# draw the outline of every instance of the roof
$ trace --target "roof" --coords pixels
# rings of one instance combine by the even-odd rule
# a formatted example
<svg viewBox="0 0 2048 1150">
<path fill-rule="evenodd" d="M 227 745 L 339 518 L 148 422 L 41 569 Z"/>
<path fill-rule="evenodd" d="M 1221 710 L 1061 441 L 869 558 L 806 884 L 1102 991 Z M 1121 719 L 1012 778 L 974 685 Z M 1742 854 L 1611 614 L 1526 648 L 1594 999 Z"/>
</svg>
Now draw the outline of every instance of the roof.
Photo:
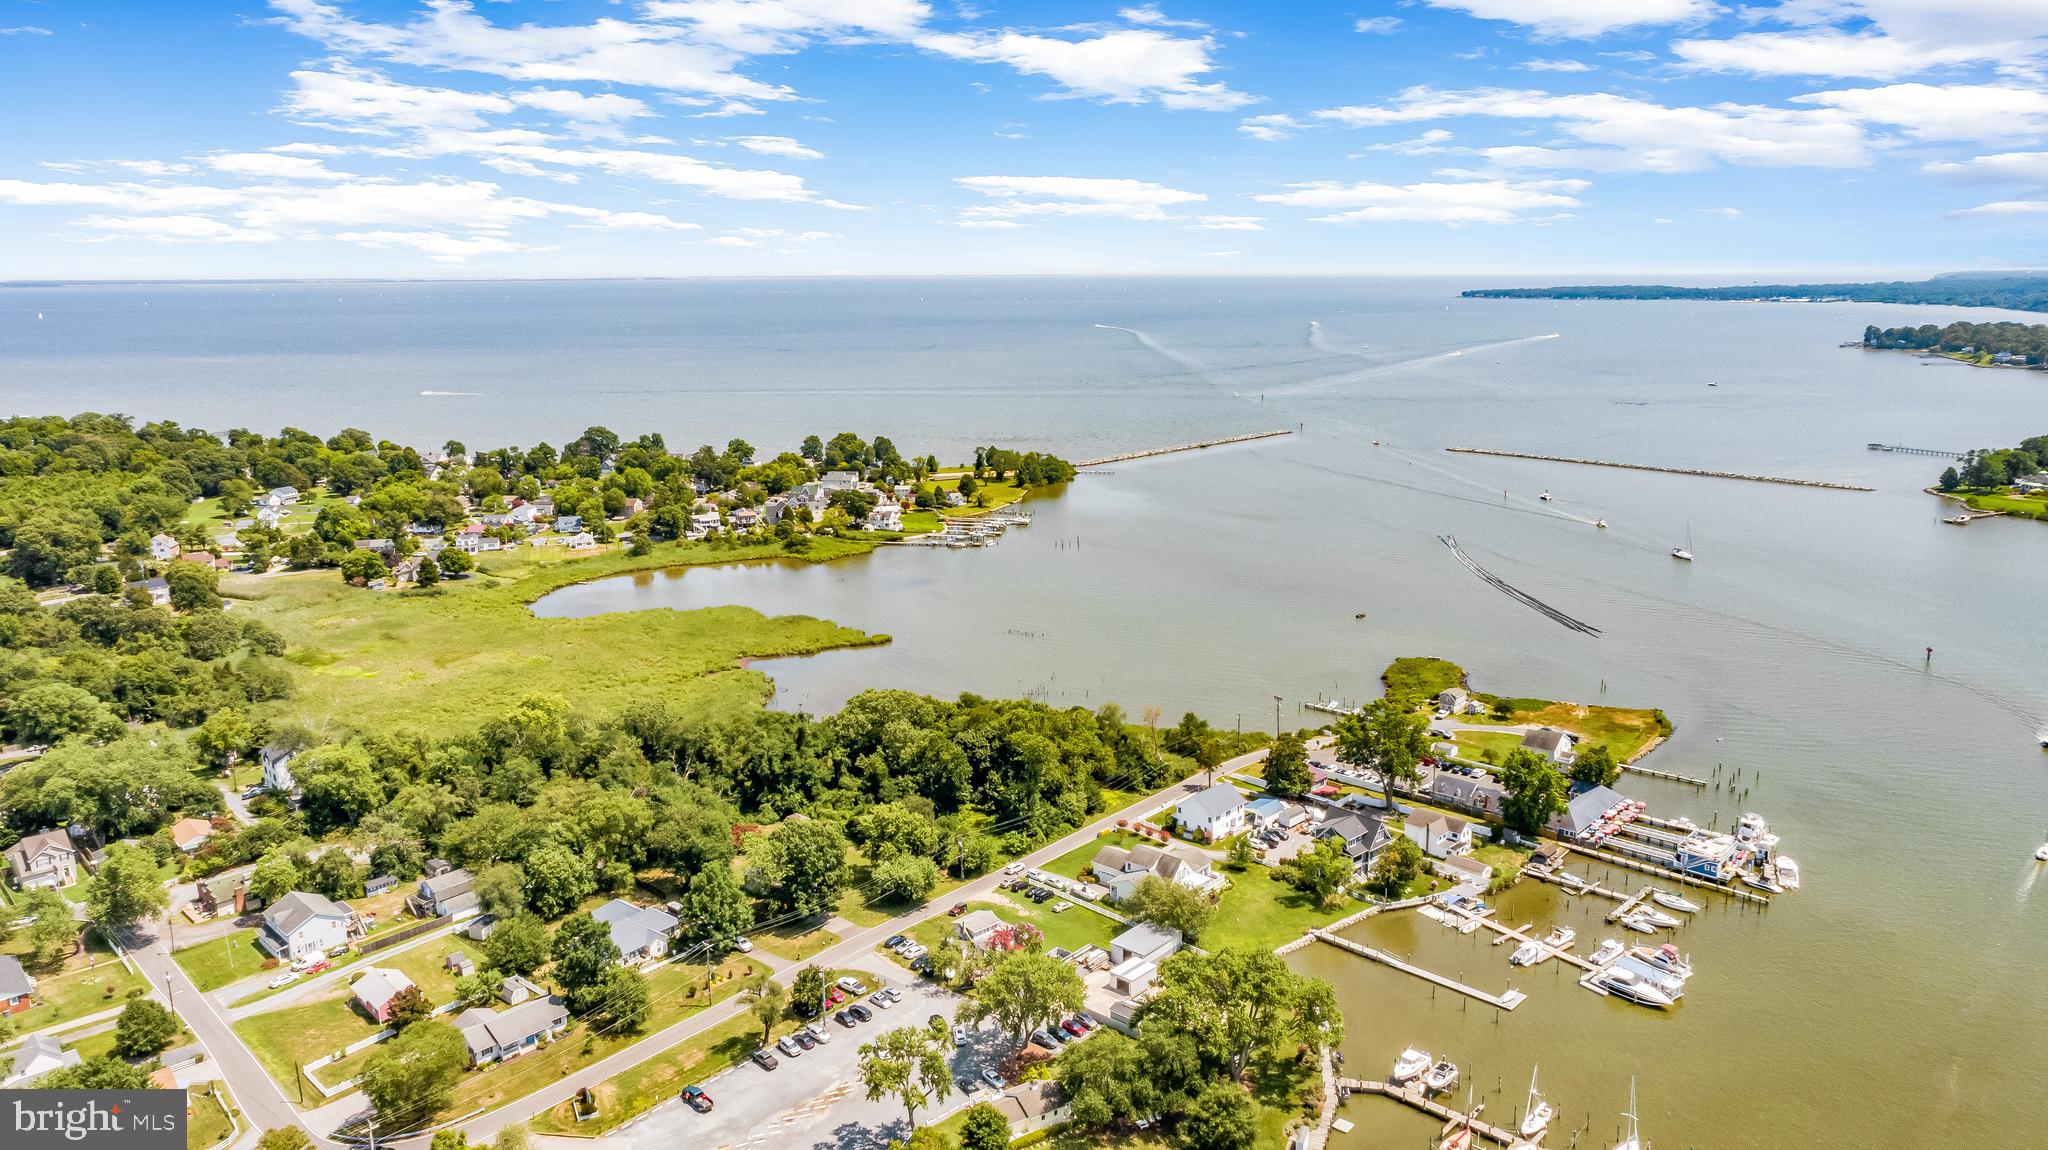
<svg viewBox="0 0 2048 1150">
<path fill-rule="evenodd" d="M 0 999 L 12 999 L 31 994 L 33 987 L 18 958 L 12 955 L 0 955 Z"/>
<path fill-rule="evenodd" d="M 82 1060 L 77 1052 L 65 1050 L 58 1039 L 44 1034 L 33 1034 L 16 1047 L 10 1075 L 15 1079 L 31 1073 L 38 1076 L 60 1067 L 76 1065 Z"/>
<path fill-rule="evenodd" d="M 1253 801 L 1249 805 L 1248 810 L 1252 815 L 1262 818 L 1276 817 L 1284 811 L 1286 804 L 1284 800 L 1270 796 L 1266 796 Z"/>
<path fill-rule="evenodd" d="M 31 871 L 30 861 L 46 849 L 53 848 L 74 854 L 76 850 L 66 830 L 58 828 L 23 837 L 7 853 L 8 862 L 18 877 Z"/>
<path fill-rule="evenodd" d="M 400 992 L 414 985 L 406 975 L 395 969 L 372 967 L 367 969 L 357 978 L 352 987 L 353 996 L 374 1009 L 381 1008 Z"/>
<path fill-rule="evenodd" d="M 1565 811 L 1557 818 L 1556 823 L 1571 834 L 1577 834 L 1599 822 L 1606 812 L 1622 802 L 1628 801 L 1626 796 L 1605 786 L 1593 786 L 1572 796 Z"/>
<path fill-rule="evenodd" d="M 1446 834 L 1455 834 L 1464 830 L 1468 825 L 1465 820 L 1453 817 L 1433 810 L 1419 809 L 1410 812 L 1406 817 L 1404 825 Z"/>
<path fill-rule="evenodd" d="M 1049 1080 L 1037 1080 L 1018 1084 L 1005 1092 L 1004 1097 L 1012 1102 L 1026 1119 L 1035 1119 L 1059 1107 L 1064 1102 L 1057 1083 Z"/>
<path fill-rule="evenodd" d="M 1446 859 L 1437 860 L 1435 866 L 1455 871 L 1474 881 L 1490 882 L 1492 871 L 1490 866 L 1477 860 L 1464 856 L 1453 856 Z"/>
<path fill-rule="evenodd" d="M 1172 847 L 1163 848 L 1140 844 L 1127 848 L 1112 846 L 1103 848 L 1094 858 L 1094 865 L 1122 873 L 1148 872 L 1164 877 L 1171 877 L 1183 866 L 1197 870 L 1207 869 L 1209 862 L 1208 857 Z"/>
<path fill-rule="evenodd" d="M 1521 746 L 1547 753 L 1554 753 L 1560 749 L 1570 747 L 1575 740 L 1573 736 L 1554 728 L 1539 728 L 1525 734 L 1521 742 Z"/>
<path fill-rule="evenodd" d="M 1182 801 L 1176 807 L 1176 817 L 1183 821 L 1208 822 L 1243 807 L 1246 803 L 1243 795 L 1234 787 L 1226 783 L 1218 783 Z"/>
<path fill-rule="evenodd" d="M 196 818 L 179 819 L 170 829 L 174 842 L 181 847 L 198 838 L 210 837 L 213 831 L 212 823 L 208 820 Z"/>
<path fill-rule="evenodd" d="M 314 918 L 335 918 L 345 921 L 352 913 L 349 908 L 316 893 L 293 891 L 272 904 L 263 914 L 265 925 L 280 936 L 289 936 Z"/>
<path fill-rule="evenodd" d="M 977 936 L 1002 927 L 1005 923 L 999 916 L 986 909 L 977 909 L 964 914 L 956 923 L 958 929 L 972 936 Z"/>
<path fill-rule="evenodd" d="M 1171 945 L 1177 949 L 1183 940 L 1183 934 L 1180 930 L 1151 923 L 1139 923 L 1113 938 L 1111 945 L 1139 955 L 1150 955 L 1165 946 Z"/>
<path fill-rule="evenodd" d="M 429 897 L 437 901 L 468 890 L 473 882 L 471 874 L 465 869 L 457 868 L 420 880 L 420 887 Z"/>
<path fill-rule="evenodd" d="M 514 1045 L 566 1022 L 568 1013 L 561 999 L 550 996 L 532 999 L 497 1011 L 475 1008 L 466 1009 L 454 1021 L 471 1053 L 476 1054 L 492 1048 Z"/>
<path fill-rule="evenodd" d="M 1439 771 L 1432 780 L 1431 789 L 1433 794 L 1475 807 L 1497 807 L 1504 792 L 1503 788 L 1489 777 L 1477 778 L 1455 774 L 1447 771 Z M 1488 801 L 1482 802 L 1482 796 Z"/>
<path fill-rule="evenodd" d="M 677 919 L 661 908 L 641 907 L 622 899 L 615 898 L 589 912 L 593 919 L 610 927 L 610 938 L 624 956 L 639 953 L 653 943 L 667 938 L 677 925 Z"/>
</svg>

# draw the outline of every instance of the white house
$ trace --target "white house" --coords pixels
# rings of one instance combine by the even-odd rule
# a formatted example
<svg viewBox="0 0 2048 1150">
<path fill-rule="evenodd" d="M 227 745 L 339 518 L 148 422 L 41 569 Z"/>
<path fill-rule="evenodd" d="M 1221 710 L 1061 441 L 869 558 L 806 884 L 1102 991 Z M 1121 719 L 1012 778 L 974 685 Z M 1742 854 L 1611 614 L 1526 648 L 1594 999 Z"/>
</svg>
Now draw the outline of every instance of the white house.
<svg viewBox="0 0 2048 1150">
<path fill-rule="evenodd" d="M 480 901 L 473 889 L 473 876 L 466 869 L 451 869 L 421 878 L 411 900 L 416 910 L 432 917 L 452 916 L 475 911 Z"/>
<path fill-rule="evenodd" d="M 1160 965 L 1184 946 L 1181 930 L 1142 922 L 1114 937 L 1109 948 L 1110 968 L 1108 982 L 1110 989 L 1126 997 L 1135 997 L 1142 994 L 1151 986 Z"/>
<path fill-rule="evenodd" d="M 1181 801 L 1176 807 L 1174 817 L 1182 833 L 1191 837 L 1205 837 L 1211 841 L 1218 841 L 1246 830 L 1248 825 L 1248 803 L 1238 790 L 1227 783 L 1218 783 Z"/>
<path fill-rule="evenodd" d="M 954 932 L 957 937 L 973 946 L 982 947 L 995 932 L 1006 925 L 1000 917 L 987 909 L 978 909 L 965 914 L 954 921 Z"/>
<path fill-rule="evenodd" d="M 171 602 L 170 588 L 167 580 L 161 576 L 129 583 L 129 589 L 141 591 L 148 596 L 151 606 L 168 607 Z"/>
<path fill-rule="evenodd" d="M 295 790 L 295 781 L 289 767 L 297 752 L 289 747 L 274 743 L 265 746 L 260 753 L 263 786 L 274 793 L 289 794 Z"/>
<path fill-rule="evenodd" d="M 1466 821 L 1433 811 L 1419 809 L 1409 812 L 1404 821 L 1401 832 L 1432 858 L 1445 859 L 1468 853 L 1472 847 L 1471 828 Z"/>
<path fill-rule="evenodd" d="M 266 493 L 266 502 L 272 507 L 283 507 L 297 502 L 300 496 L 299 492 L 295 487 L 287 485 L 271 489 Z"/>
<path fill-rule="evenodd" d="M 41 888 L 55 889 L 70 886 L 77 878 L 78 852 L 65 829 L 57 828 L 24 837 L 7 850 L 6 859 L 15 885 L 22 890 Z"/>
<path fill-rule="evenodd" d="M 212 838 L 213 826 L 209 820 L 197 818 L 184 818 L 175 822 L 170 829 L 174 845 L 182 852 L 189 854 L 195 852 Z"/>
<path fill-rule="evenodd" d="M 1091 870 L 1097 881 L 1107 888 L 1113 901 L 1127 897 L 1146 876 L 1157 876 L 1204 893 L 1212 893 L 1225 885 L 1226 879 L 1215 872 L 1210 858 L 1200 852 L 1178 847 L 1157 847 L 1142 844 L 1127 848 L 1111 846 L 1102 848 L 1092 861 Z"/>
<path fill-rule="evenodd" d="M 1536 752 L 1559 766 L 1569 766 L 1575 759 L 1576 736 L 1553 728 L 1537 728 L 1526 733 L 1521 742 L 1522 747 Z"/>
<path fill-rule="evenodd" d="M 43 1034 L 32 1034 L 15 1048 L 12 1065 L 7 1077 L 0 1081 L 0 1087 L 15 1088 L 26 1087 L 37 1079 L 57 1069 L 79 1065 L 81 1058 L 77 1051 L 64 1049 L 59 1039 Z"/>
<path fill-rule="evenodd" d="M 290 960 L 315 952 L 330 953 L 345 948 L 351 936 L 355 913 L 348 907 L 316 893 L 295 890 L 279 899 L 263 912 L 263 925 L 257 936 L 259 946 L 276 958 Z"/>
<path fill-rule="evenodd" d="M 870 530 L 891 531 L 902 531 L 902 509 L 900 504 L 890 499 L 883 499 L 878 502 L 865 520 L 865 527 Z"/>
<path fill-rule="evenodd" d="M 569 550 L 583 550 L 594 549 L 597 545 L 597 540 L 591 532 L 583 531 L 570 537 L 567 542 Z"/>
<path fill-rule="evenodd" d="M 149 539 L 150 558 L 159 563 L 168 562 L 178 557 L 182 549 L 178 541 L 173 537 L 165 533 L 157 533 Z"/>
<path fill-rule="evenodd" d="M 860 484 L 860 472 L 851 470 L 837 470 L 824 473 L 819 482 L 826 492 L 848 491 L 857 489 Z"/>
<path fill-rule="evenodd" d="M 569 1017 L 562 999 L 549 996 L 529 999 L 502 1010 L 493 1011 L 478 1007 L 465 1010 L 454 1019 L 454 1026 L 462 1034 L 472 1065 L 480 1066 L 514 1057 L 536 1048 L 549 1037 L 566 1029 Z"/>
<path fill-rule="evenodd" d="M 611 939 L 621 953 L 621 965 L 636 965 L 663 957 L 668 951 L 669 940 L 679 921 L 664 909 L 656 907 L 641 907 L 622 899 L 615 898 L 589 912 L 592 918 L 608 927 Z"/>
</svg>

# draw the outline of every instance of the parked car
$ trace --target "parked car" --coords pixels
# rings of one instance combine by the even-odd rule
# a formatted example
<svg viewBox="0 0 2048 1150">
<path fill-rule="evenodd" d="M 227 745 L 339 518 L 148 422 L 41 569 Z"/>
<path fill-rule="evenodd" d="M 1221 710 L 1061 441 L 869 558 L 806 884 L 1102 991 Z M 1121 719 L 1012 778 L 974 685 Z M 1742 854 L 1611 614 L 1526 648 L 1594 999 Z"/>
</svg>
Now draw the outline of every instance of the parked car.
<svg viewBox="0 0 2048 1150">
<path fill-rule="evenodd" d="M 856 1025 L 856 1020 L 849 1010 L 842 1009 L 833 1015 L 834 1020 L 844 1027 L 851 1028 Z"/>
<path fill-rule="evenodd" d="M 880 991 L 868 997 L 868 1003 L 877 1008 L 886 1010 L 893 1008 L 893 1001 Z"/>
<path fill-rule="evenodd" d="M 980 1090 L 980 1083 L 973 1079 L 964 1076 L 956 1077 L 955 1085 L 961 1094 L 970 1098 L 974 1096 Z"/>
<path fill-rule="evenodd" d="M 893 950 L 903 945 L 908 939 L 903 934 L 896 934 L 889 937 L 884 944 L 885 948 Z"/>
<path fill-rule="evenodd" d="M 837 980 L 836 986 L 848 994 L 856 997 L 866 994 L 868 989 L 865 984 L 855 977 L 847 976 Z"/>
<path fill-rule="evenodd" d="M 892 1004 L 901 1000 L 901 994 L 899 989 L 895 987 L 886 987 L 876 992 L 876 997 L 886 998 Z"/>
<path fill-rule="evenodd" d="M 914 960 L 929 954 L 929 949 L 921 944 L 913 942 L 899 951 L 900 956 L 907 960 Z"/>
<path fill-rule="evenodd" d="M 798 1029 L 790 1036 L 805 1050 L 811 1050 L 817 1045 L 815 1037 L 806 1029 Z"/>
<path fill-rule="evenodd" d="M 322 951 L 314 950 L 295 958 L 290 965 L 290 969 L 296 972 L 302 972 L 316 963 L 324 962 L 327 958 Z"/>
<path fill-rule="evenodd" d="M 829 989 L 827 997 L 828 1003 L 835 1006 L 843 1004 L 846 1000 L 846 993 L 836 986 Z"/>
<path fill-rule="evenodd" d="M 952 1037 L 956 1046 L 965 1044 L 969 1041 L 972 1031 L 965 1024 L 955 1024 L 952 1028 Z"/>
<path fill-rule="evenodd" d="M 1061 900 L 1052 904 L 1051 911 L 1056 914 L 1061 913 L 1072 908 L 1073 904 L 1065 900 Z"/>
<path fill-rule="evenodd" d="M 1076 1015 L 1069 1021 L 1079 1026 L 1084 1033 L 1092 1031 L 1095 1027 L 1095 1023 L 1084 1016 Z"/>
<path fill-rule="evenodd" d="M 921 955 L 911 961 L 911 969 L 916 973 L 929 975 L 933 968 L 932 960 L 929 955 Z"/>
<path fill-rule="evenodd" d="M 948 909 L 947 914 L 952 917 L 958 917 L 964 914 L 967 909 L 967 903 L 960 902 L 955 904 Z"/>
<path fill-rule="evenodd" d="M 1025 864 L 1020 861 L 1016 861 L 1009 864 L 1003 868 L 1002 873 L 1006 875 L 1016 875 L 1022 872 L 1025 868 Z"/>
<path fill-rule="evenodd" d="M 324 972 L 332 968 L 333 963 L 324 959 L 313 964 L 306 969 L 306 974 L 316 974 Z"/>
<path fill-rule="evenodd" d="M 980 1073 L 980 1077 L 993 1088 L 999 1091 L 1005 1087 L 1005 1082 L 1001 1075 L 991 1068 L 984 1068 Z"/>
<path fill-rule="evenodd" d="M 817 1023 L 810 1023 L 803 1029 L 817 1044 L 829 1044 L 829 1036 L 825 1029 Z"/>
<path fill-rule="evenodd" d="M 734 947 L 741 953 L 751 953 L 754 948 L 754 944 L 747 938 L 743 936 L 736 940 Z"/>
<path fill-rule="evenodd" d="M 874 1014 L 866 1005 L 855 1003 L 847 1009 L 859 1022 L 866 1022 L 872 1020 Z"/>
<path fill-rule="evenodd" d="M 269 989 L 277 989 L 288 985 L 298 979 L 300 973 L 290 970 L 285 970 L 269 981 L 267 985 Z"/>
<path fill-rule="evenodd" d="M 1062 1022 L 1059 1028 L 1076 1039 L 1084 1035 L 1088 1032 L 1074 1020 L 1070 1019 Z"/>
<path fill-rule="evenodd" d="M 682 1100 L 700 1113 L 712 1111 L 713 1107 L 713 1101 L 710 1095 L 699 1085 L 692 1084 L 683 1088 L 680 1095 Z"/>
<path fill-rule="evenodd" d="M 779 1063 L 772 1053 L 764 1048 L 755 1050 L 750 1059 L 764 1069 L 772 1071 L 778 1067 Z"/>
<path fill-rule="evenodd" d="M 1033 1031 L 1030 1037 L 1033 1042 L 1048 1050 L 1057 1050 L 1063 1043 L 1061 1038 L 1043 1028 L 1039 1028 Z"/>
<path fill-rule="evenodd" d="M 776 1048 L 781 1051 L 784 1056 L 792 1058 L 801 1057 L 802 1047 L 790 1036 L 786 1035 L 776 1043 Z"/>
</svg>

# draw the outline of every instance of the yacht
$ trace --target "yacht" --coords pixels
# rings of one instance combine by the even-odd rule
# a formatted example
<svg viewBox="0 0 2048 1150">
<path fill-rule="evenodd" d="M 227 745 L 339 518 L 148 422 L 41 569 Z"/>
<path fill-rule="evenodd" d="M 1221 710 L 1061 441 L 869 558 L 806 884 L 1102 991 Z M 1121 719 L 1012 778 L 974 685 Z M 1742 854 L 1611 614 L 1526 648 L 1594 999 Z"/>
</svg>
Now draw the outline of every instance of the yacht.
<svg viewBox="0 0 2048 1150">
<path fill-rule="evenodd" d="M 1767 822 L 1760 814 L 1749 812 L 1741 815 L 1738 823 L 1737 836 L 1739 841 L 1748 842 L 1761 836 L 1767 831 Z"/>
<path fill-rule="evenodd" d="M 1427 1052 L 1412 1048 L 1402 1050 L 1395 1063 L 1389 1080 L 1396 1084 L 1404 1084 L 1422 1074 L 1429 1069 L 1432 1063 L 1432 1056 Z"/>
<path fill-rule="evenodd" d="M 1637 948 L 1631 952 L 1632 956 L 1654 969 L 1682 980 L 1690 977 L 1693 971 L 1689 963 L 1680 953 L 1675 945 L 1666 943 L 1653 950 L 1646 948 Z"/>
<path fill-rule="evenodd" d="M 1632 913 L 1620 920 L 1620 924 L 1628 929 L 1647 934 L 1655 934 L 1658 928 L 1640 913 Z"/>
<path fill-rule="evenodd" d="M 1420 1084 L 1425 1091 L 1431 1093 L 1440 1093 L 1453 1087 L 1459 1079 L 1459 1069 L 1455 1064 L 1447 1060 L 1440 1060 L 1433 1064 L 1421 1077 Z"/>
<path fill-rule="evenodd" d="M 1661 1007 L 1671 1006 L 1675 1000 L 1662 989 L 1634 971 L 1620 968 L 1610 968 L 1600 978 L 1600 985 L 1614 994 L 1646 1006 Z"/>
<path fill-rule="evenodd" d="M 1781 855 L 1776 859 L 1777 880 L 1785 888 L 1789 890 L 1799 888 L 1801 880 L 1798 864 L 1792 859 Z"/>
<path fill-rule="evenodd" d="M 1652 892 L 1651 897 L 1658 905 L 1687 914 L 1698 913 L 1703 907 L 1677 894 L 1657 890 Z"/>
<path fill-rule="evenodd" d="M 1532 1076 L 1527 1099 L 1526 1111 L 1519 1128 L 1520 1136 L 1525 1139 L 1534 1139 L 1541 1135 L 1553 1118 L 1555 1111 L 1554 1107 L 1538 1093 L 1536 1068 L 1532 1066 Z"/>
<path fill-rule="evenodd" d="M 1511 965 L 1520 966 L 1530 965 L 1540 960 L 1544 952 L 1543 944 L 1533 940 L 1529 940 L 1522 943 L 1513 953 L 1510 958 Z"/>
<path fill-rule="evenodd" d="M 1677 928 L 1683 923 L 1677 918 L 1652 907 L 1640 906 L 1634 913 L 1634 917 L 1639 917 L 1655 926 L 1667 929 Z"/>
<path fill-rule="evenodd" d="M 1576 933 L 1572 927 L 1558 927 L 1553 929 L 1544 940 L 1544 945 L 1554 950 L 1561 950 L 1569 946 L 1575 941 Z"/>
<path fill-rule="evenodd" d="M 1614 939 L 1605 939 L 1589 960 L 1595 967 L 1607 965 L 1617 958 L 1625 951 L 1624 943 Z"/>
<path fill-rule="evenodd" d="M 1636 1114 L 1636 1091 L 1635 1082 L 1632 1076 L 1631 1083 L 1631 1098 L 1629 1108 L 1623 1115 L 1627 1121 L 1627 1133 L 1623 1140 L 1615 1145 L 1614 1150 L 1642 1150 Z"/>
<path fill-rule="evenodd" d="M 1742 875 L 1743 881 L 1754 888 L 1774 894 L 1783 892 L 1785 888 L 1762 872 L 1746 873 Z"/>
</svg>

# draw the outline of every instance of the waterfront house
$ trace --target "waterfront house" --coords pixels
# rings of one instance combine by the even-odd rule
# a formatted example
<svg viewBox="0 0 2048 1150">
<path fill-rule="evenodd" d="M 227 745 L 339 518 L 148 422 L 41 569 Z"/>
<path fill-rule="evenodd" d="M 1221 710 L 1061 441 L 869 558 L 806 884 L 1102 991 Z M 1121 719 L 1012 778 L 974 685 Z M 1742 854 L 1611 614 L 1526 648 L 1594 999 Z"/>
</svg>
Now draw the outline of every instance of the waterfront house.
<svg viewBox="0 0 2048 1150">
<path fill-rule="evenodd" d="M 589 912 L 592 918 L 608 927 L 611 939 L 621 953 L 621 965 L 636 965 L 661 958 L 667 954 L 669 941 L 678 924 L 676 917 L 659 907 L 641 907 L 622 899 L 615 898 Z"/>
<path fill-rule="evenodd" d="M 209 820 L 197 818 L 184 818 L 175 822 L 170 829 L 171 836 L 177 849 L 188 854 L 195 852 L 211 838 L 213 833 L 213 825 Z"/>
<path fill-rule="evenodd" d="M 749 530 L 759 525 L 761 521 L 761 513 L 750 507 L 741 507 L 730 512 L 729 517 L 731 524 L 735 530 Z"/>
<path fill-rule="evenodd" d="M 1176 806 L 1174 817 L 1182 833 L 1190 837 L 1218 841 L 1246 830 L 1248 805 L 1243 795 L 1229 783 L 1217 783 L 1183 800 Z"/>
<path fill-rule="evenodd" d="M 316 893 L 295 890 L 279 899 L 264 911 L 262 928 L 257 935 L 257 942 L 264 951 L 279 959 L 290 960 L 315 952 L 330 953 L 343 949 L 353 935 L 360 933 L 360 922 L 351 908 Z"/>
<path fill-rule="evenodd" d="M 295 790 L 295 781 L 289 767 L 298 751 L 284 744 L 272 743 L 265 746 L 260 753 L 263 786 L 272 793 L 289 794 Z"/>
<path fill-rule="evenodd" d="M 1575 787 L 1565 810 L 1551 820 L 1549 827 L 1561 837 L 1569 839 L 1579 839 L 1589 834 L 1606 818 L 1608 813 L 1630 801 L 1626 796 L 1605 786 Z"/>
<path fill-rule="evenodd" d="M 967 912 L 953 923 L 955 936 L 978 948 L 985 948 L 990 938 L 1006 925 L 1000 917 L 985 908 Z"/>
<path fill-rule="evenodd" d="M 597 540 L 591 532 L 583 531 L 570 537 L 567 541 L 567 545 L 570 550 L 585 550 L 594 549 L 597 545 Z"/>
<path fill-rule="evenodd" d="M 38 1079 L 58 1069 L 80 1065 L 81 1058 L 77 1051 L 65 1049 L 58 1039 L 45 1034 L 33 1034 L 14 1048 L 12 1065 L 7 1077 L 0 1081 L 0 1087 L 13 1088 L 25 1088 Z"/>
<path fill-rule="evenodd" d="M 1353 863 L 1354 873 L 1362 876 L 1368 873 L 1391 842 L 1391 837 L 1378 817 L 1362 812 L 1354 811 L 1333 818 L 1323 824 L 1316 832 L 1317 836 L 1337 839 Z"/>
<path fill-rule="evenodd" d="M 19 890 L 41 888 L 56 889 L 69 886 L 76 881 L 79 854 L 66 830 L 57 828 L 24 837 L 7 850 L 6 858 L 13 882 Z"/>
<path fill-rule="evenodd" d="M 512 1058 L 532 1050 L 567 1028 L 569 1020 L 565 1005 L 561 999 L 551 996 L 531 998 L 501 1010 L 489 1010 L 479 1007 L 469 1008 L 456 1017 L 453 1024 L 462 1035 L 472 1066 L 482 1066 Z"/>
<path fill-rule="evenodd" d="M 1434 800 L 1488 814 L 1500 813 L 1504 790 L 1489 774 L 1476 777 L 1463 775 L 1447 770 L 1438 770 L 1429 781 L 1428 792 Z"/>
<path fill-rule="evenodd" d="M 128 583 L 129 589 L 142 592 L 153 606 L 168 607 L 171 602 L 170 588 L 167 580 L 160 576 Z"/>
<path fill-rule="evenodd" d="M 26 972 L 18 958 L 13 955 L 0 955 L 0 1015 L 21 1014 L 31 1008 L 34 986 L 34 981 Z"/>
<path fill-rule="evenodd" d="M 1728 882 L 1734 878 L 1739 868 L 1741 847 L 1733 836 L 1696 829 L 1673 849 L 1675 867 L 1688 874 L 1718 882 Z"/>
<path fill-rule="evenodd" d="M 1432 860 L 1431 869 L 1437 874 L 1460 886 L 1474 888 L 1477 893 L 1484 893 L 1490 885 L 1493 872 L 1488 865 L 1468 856 L 1454 856 Z"/>
<path fill-rule="evenodd" d="M 715 507 L 705 507 L 692 511 L 685 537 L 696 539 L 721 530 L 722 525 L 719 513 Z"/>
<path fill-rule="evenodd" d="M 1453 715 L 1464 713 L 1465 707 L 1469 700 L 1469 693 L 1460 687 L 1451 687 L 1439 693 L 1435 700 L 1437 710 Z"/>
<path fill-rule="evenodd" d="M 1468 853 L 1473 846 L 1469 824 L 1463 820 L 1430 810 L 1417 809 L 1406 816 L 1402 829 L 1404 836 L 1415 842 L 1429 856 L 1436 859 L 1445 859 Z"/>
<path fill-rule="evenodd" d="M 1574 760 L 1577 737 L 1569 733 L 1552 728 L 1537 728 L 1526 733 L 1521 742 L 1522 748 L 1534 751 L 1558 766 L 1569 766 Z"/>
<path fill-rule="evenodd" d="M 2018 494 L 2030 494 L 2042 492 L 2048 492 L 2048 472 L 2039 472 L 2019 477 L 2014 480 L 2012 486 Z"/>
<path fill-rule="evenodd" d="M 415 894 L 409 900 L 416 912 L 428 917 L 443 917 L 475 912 L 479 900 L 473 889 L 473 876 L 465 869 L 449 869 L 420 879 Z"/>
<path fill-rule="evenodd" d="M 868 530 L 889 531 L 902 531 L 902 507 L 891 499 L 883 499 L 878 501 L 865 520 L 865 526 Z"/>
<path fill-rule="evenodd" d="M 826 492 L 850 491 L 860 487 L 860 472 L 851 470 L 835 470 L 826 472 L 820 478 L 820 483 Z"/>
<path fill-rule="evenodd" d="M 404 973 L 390 968 L 370 967 L 362 971 L 351 988 L 351 997 L 374 1021 L 381 1023 L 389 1021 L 392 1002 L 399 993 L 415 985 Z"/>
<path fill-rule="evenodd" d="M 1113 965 L 1121 965 L 1134 959 L 1158 965 L 1182 949 L 1184 939 L 1180 929 L 1149 923 L 1139 923 L 1127 929 L 1113 938 L 1109 947 L 1110 960 Z"/>
<path fill-rule="evenodd" d="M 1210 858 L 1201 852 L 1177 846 L 1159 847 L 1141 844 L 1130 847 L 1108 846 L 1101 849 L 1092 861 L 1091 870 L 1096 880 L 1106 887 L 1113 902 L 1127 897 L 1145 877 L 1154 875 L 1204 893 L 1212 893 L 1225 885 L 1226 879 L 1215 872 Z"/>
</svg>

